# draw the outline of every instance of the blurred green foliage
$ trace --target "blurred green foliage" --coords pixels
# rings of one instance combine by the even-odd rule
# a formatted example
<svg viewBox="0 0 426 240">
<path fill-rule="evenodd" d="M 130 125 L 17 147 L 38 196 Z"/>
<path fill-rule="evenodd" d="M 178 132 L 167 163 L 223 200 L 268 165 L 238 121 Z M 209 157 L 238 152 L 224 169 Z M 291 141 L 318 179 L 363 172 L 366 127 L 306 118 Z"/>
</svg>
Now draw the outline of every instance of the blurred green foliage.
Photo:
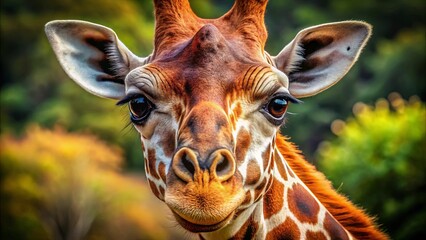
<svg viewBox="0 0 426 240">
<path fill-rule="evenodd" d="M 350 199 L 364 207 L 371 213 L 380 217 L 380 222 L 394 239 L 426 239 L 426 233 L 424 227 L 426 223 L 426 208 L 424 204 L 426 200 L 426 164 L 425 160 L 426 134 L 426 106 L 416 98 L 412 98 L 408 104 L 394 92 L 390 97 L 391 108 L 389 108 L 389 102 L 383 99 L 377 101 L 374 107 L 359 103 L 354 106 L 355 118 L 350 118 L 345 122 L 339 120 L 333 121 L 332 130 L 338 136 L 330 142 L 324 142 L 319 149 L 320 163 L 320 168 L 342 192 L 348 195 Z"/>
<path fill-rule="evenodd" d="M 28 129 L 24 137 L 20 139 L 5 135 L 0 138 L 1 190 L 2 201 L 1 206 L 1 239 L 107 239 L 166 239 L 170 233 L 165 231 L 167 224 L 163 214 L 157 214 L 163 210 L 158 209 L 157 202 L 153 202 L 150 191 L 141 177 L 124 175 L 120 169 L 123 161 L 122 154 L 119 148 L 108 145 L 94 137 L 86 134 L 70 134 L 61 129 L 57 128 L 53 131 L 45 130 L 33 126 Z"/>
</svg>

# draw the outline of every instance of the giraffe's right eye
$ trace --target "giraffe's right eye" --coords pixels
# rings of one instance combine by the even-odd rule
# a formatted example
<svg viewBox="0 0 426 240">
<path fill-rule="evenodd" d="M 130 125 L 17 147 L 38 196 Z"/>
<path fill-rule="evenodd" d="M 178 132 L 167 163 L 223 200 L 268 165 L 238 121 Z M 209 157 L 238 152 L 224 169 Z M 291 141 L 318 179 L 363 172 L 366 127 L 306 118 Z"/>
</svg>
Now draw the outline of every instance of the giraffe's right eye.
<svg viewBox="0 0 426 240">
<path fill-rule="evenodd" d="M 146 120 L 153 109 L 154 107 L 152 103 L 144 96 L 138 96 L 129 101 L 129 108 L 132 122 L 136 124 L 140 124 L 145 120 Z"/>
</svg>

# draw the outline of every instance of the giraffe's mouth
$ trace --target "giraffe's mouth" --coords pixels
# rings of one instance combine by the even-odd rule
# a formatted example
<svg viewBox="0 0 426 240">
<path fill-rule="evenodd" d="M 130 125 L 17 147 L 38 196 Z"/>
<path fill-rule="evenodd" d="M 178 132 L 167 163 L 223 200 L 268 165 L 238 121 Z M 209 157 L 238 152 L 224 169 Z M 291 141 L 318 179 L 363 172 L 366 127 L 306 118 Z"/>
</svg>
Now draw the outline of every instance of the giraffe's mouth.
<svg viewBox="0 0 426 240">
<path fill-rule="evenodd" d="M 171 197 L 166 198 L 166 203 L 172 211 L 178 223 L 187 230 L 193 232 L 209 232 L 217 230 L 227 225 L 233 218 L 237 208 L 244 199 L 244 194 L 240 193 L 228 198 L 228 202 L 221 201 L 214 201 L 213 198 L 196 197 L 183 200 L 185 201 L 175 201 L 175 198 Z M 216 193 L 214 196 L 220 195 Z M 222 202 L 222 204 L 218 203 Z"/>
<path fill-rule="evenodd" d="M 218 181 L 216 178 L 211 181 L 209 171 L 205 171 L 200 181 L 191 181 L 187 182 L 180 180 L 173 173 L 168 176 L 164 198 L 164 201 L 172 211 L 178 223 L 187 230 L 193 232 L 211 232 L 224 227 L 232 220 L 236 211 L 245 199 L 246 195 L 242 187 L 241 177 L 237 174 L 226 181 Z"/>
<path fill-rule="evenodd" d="M 165 196 L 165 202 L 172 211 L 178 223 L 187 230 L 193 232 L 209 232 L 217 230 L 227 225 L 233 218 L 236 211 L 245 198 L 245 193 L 239 185 L 232 187 L 233 191 L 224 191 L 225 187 L 219 183 L 213 183 L 208 187 L 193 186 L 193 184 L 189 184 L 189 186 L 169 186 L 166 191 Z"/>
<path fill-rule="evenodd" d="M 215 231 L 223 227 L 229 223 L 229 221 L 233 218 L 235 211 L 230 214 L 224 219 L 218 222 L 219 223 L 211 224 L 207 225 L 194 223 L 185 219 L 178 214 L 176 212 L 172 211 L 177 221 L 182 227 L 191 232 L 197 233 L 198 232 L 210 232 Z"/>
</svg>

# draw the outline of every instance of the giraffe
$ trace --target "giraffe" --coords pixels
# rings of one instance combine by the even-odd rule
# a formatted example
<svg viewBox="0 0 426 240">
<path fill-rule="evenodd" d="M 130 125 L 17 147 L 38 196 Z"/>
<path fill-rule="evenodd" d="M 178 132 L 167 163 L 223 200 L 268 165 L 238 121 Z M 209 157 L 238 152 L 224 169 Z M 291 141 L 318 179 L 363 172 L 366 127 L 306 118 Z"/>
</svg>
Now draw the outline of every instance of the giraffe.
<svg viewBox="0 0 426 240">
<path fill-rule="evenodd" d="M 218 19 L 201 19 L 192 11 L 188 0 L 154 0 L 155 24 L 154 50 L 148 57 L 138 57 L 125 46 L 111 29 L 97 24 L 75 20 L 58 20 L 47 23 L 45 29 L 49 41 L 61 65 L 70 78 L 87 91 L 101 97 L 117 99 L 117 105 L 128 105 L 130 120 L 140 135 L 147 181 L 154 195 L 168 206 L 179 226 L 203 239 L 387 239 L 386 235 L 379 230 L 372 219 L 333 189 L 329 181 L 303 158 L 298 149 L 279 133 L 279 128 L 285 123 L 287 107 L 292 103 L 300 103 L 299 99 L 317 94 L 337 83 L 351 68 L 371 34 L 371 25 L 360 21 L 346 21 L 319 25 L 304 29 L 274 57 L 264 50 L 267 37 L 264 19 L 267 0 L 237 0 L 229 11 Z"/>
</svg>

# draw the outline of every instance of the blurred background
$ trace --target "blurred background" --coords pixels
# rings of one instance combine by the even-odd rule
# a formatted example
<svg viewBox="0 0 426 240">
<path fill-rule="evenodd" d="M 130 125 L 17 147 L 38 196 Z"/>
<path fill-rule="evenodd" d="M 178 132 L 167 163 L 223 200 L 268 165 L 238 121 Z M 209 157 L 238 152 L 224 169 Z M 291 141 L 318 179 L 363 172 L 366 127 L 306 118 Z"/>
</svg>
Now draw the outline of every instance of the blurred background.
<svg viewBox="0 0 426 240">
<path fill-rule="evenodd" d="M 154 30 L 153 7 L 150 0 L 51 0 L 2 0 L 0 20 L 1 34 L 0 130 L 1 196 L 1 239 L 173 239 L 186 236 L 174 230 L 171 216 L 160 202 L 153 197 L 144 181 L 143 159 L 138 136 L 129 124 L 127 107 L 115 107 L 115 101 L 97 98 L 84 91 L 68 78 L 60 67 L 46 39 L 43 27 L 46 22 L 56 19 L 78 19 L 95 22 L 113 28 L 121 40 L 137 55 L 146 56 L 152 51 Z M 425 28 L 426 4 L 425 0 L 344 0 L 270 0 L 266 15 L 266 24 L 270 35 L 266 50 L 274 56 L 303 28 L 327 22 L 346 20 L 362 20 L 374 25 L 373 35 L 355 66 L 341 82 L 322 94 L 304 100 L 304 104 L 290 106 L 291 117 L 281 131 L 300 146 L 309 161 L 313 163 L 331 179 L 336 188 L 376 218 L 381 227 L 394 239 L 426 239 L 426 153 L 425 77 L 426 33 Z M 225 0 L 194 1 L 190 2 L 197 15 L 206 18 L 219 17 L 232 6 L 233 1 Z"/>
</svg>

